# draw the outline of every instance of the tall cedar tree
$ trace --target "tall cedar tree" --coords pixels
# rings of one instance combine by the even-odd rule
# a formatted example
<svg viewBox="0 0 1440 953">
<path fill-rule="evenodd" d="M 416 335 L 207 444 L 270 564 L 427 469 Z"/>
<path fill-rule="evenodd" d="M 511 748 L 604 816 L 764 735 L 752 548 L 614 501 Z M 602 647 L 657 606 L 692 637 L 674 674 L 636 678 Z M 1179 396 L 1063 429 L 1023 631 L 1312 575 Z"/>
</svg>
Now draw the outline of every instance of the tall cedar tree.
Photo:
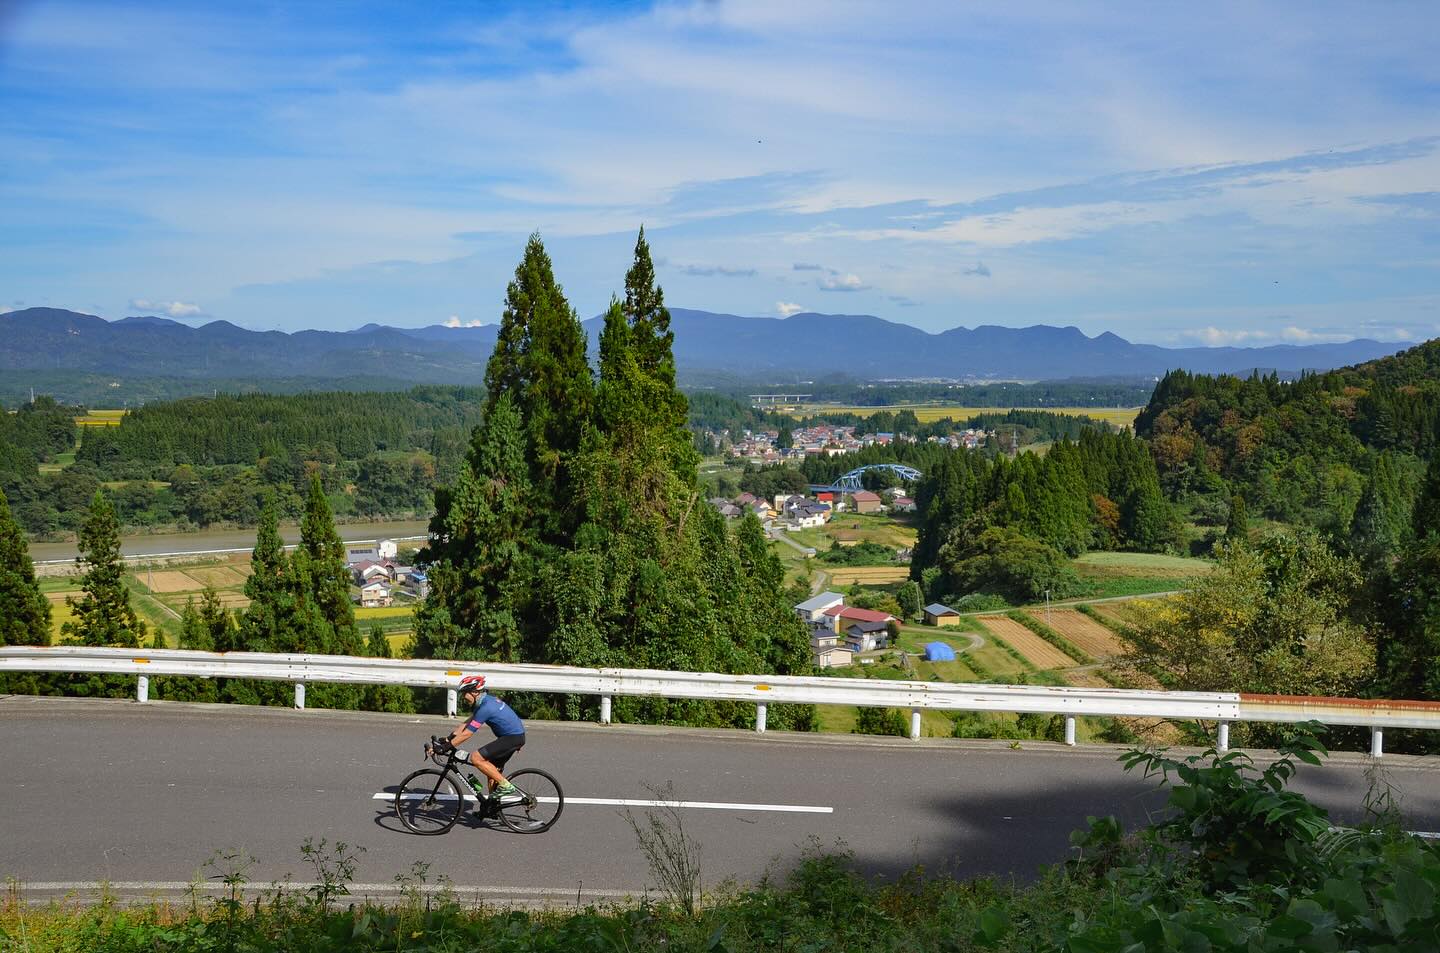
<svg viewBox="0 0 1440 953">
<path fill-rule="evenodd" d="M 40 591 L 23 531 L 13 518 L 5 494 L 0 491 L 0 645 L 49 645 L 51 636 L 51 612 L 49 602 Z"/>
<path fill-rule="evenodd" d="M 638 234 L 633 261 L 625 280 L 626 295 L 622 310 L 630 327 L 632 347 L 638 371 L 655 383 L 657 403 L 648 409 L 656 421 L 658 431 L 666 436 L 667 452 L 672 453 L 672 466 L 680 473 L 699 465 L 688 429 L 688 401 L 677 387 L 670 314 L 664 303 L 663 289 L 656 284 L 653 262 L 642 226 Z"/>
<path fill-rule="evenodd" d="M 318 611 L 321 625 L 318 650 L 330 654 L 361 655 L 363 642 L 356 625 L 354 608 L 350 595 L 351 574 L 345 559 L 345 548 L 336 529 L 330 506 L 318 475 L 311 478 L 304 516 L 301 523 L 301 542 L 292 560 L 298 585 L 306 587 L 305 595 Z"/>
<path fill-rule="evenodd" d="M 531 235 L 521 262 L 507 288 L 506 302 L 496 346 L 486 370 L 487 417 L 504 394 L 511 396 L 526 428 L 532 482 L 537 496 L 536 512 L 544 518 L 544 538 L 553 542 L 565 539 L 574 528 L 569 502 L 571 487 L 564 463 L 579 446 L 585 424 L 590 418 L 594 396 L 584 330 L 554 277 L 552 265 L 538 234 Z"/>
<path fill-rule="evenodd" d="M 249 603 L 242 616 L 237 647 L 247 651 L 281 651 L 279 647 L 289 640 L 282 633 L 290 626 L 294 611 L 294 599 L 290 590 L 293 572 L 278 530 L 278 515 L 274 498 L 267 498 L 261 513 L 255 546 L 252 552 L 251 572 L 245 583 L 244 591 Z"/>
<path fill-rule="evenodd" d="M 66 597 L 75 619 L 64 624 L 62 630 L 66 641 L 90 646 L 141 647 L 146 636 L 146 626 L 138 617 L 130 603 L 129 592 L 123 582 L 123 568 L 120 556 L 119 526 L 114 509 L 103 493 L 97 491 L 91 501 L 88 513 L 79 533 L 77 563 L 86 568 L 81 585 L 85 593 L 81 598 Z"/>
<path fill-rule="evenodd" d="M 1437 451 L 1431 459 L 1412 512 L 1412 531 L 1415 538 L 1420 541 L 1432 534 L 1440 534 L 1440 451 Z"/>
<path fill-rule="evenodd" d="M 424 557 L 429 563 L 430 596 L 416 613 L 416 656 L 515 662 L 539 650 L 534 645 L 526 652 L 526 627 L 535 543 L 523 424 L 511 395 L 502 393 L 474 437 L 457 485 L 437 491 L 436 512 L 430 524 L 431 541 Z"/>
</svg>

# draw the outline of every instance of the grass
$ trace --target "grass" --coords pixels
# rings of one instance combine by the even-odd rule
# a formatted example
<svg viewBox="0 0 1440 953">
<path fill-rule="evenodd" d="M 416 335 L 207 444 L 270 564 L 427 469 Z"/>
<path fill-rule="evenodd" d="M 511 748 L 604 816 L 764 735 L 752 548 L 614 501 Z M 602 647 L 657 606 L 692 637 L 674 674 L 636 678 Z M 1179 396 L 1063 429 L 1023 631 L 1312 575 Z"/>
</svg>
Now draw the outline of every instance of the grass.
<svg viewBox="0 0 1440 953">
<path fill-rule="evenodd" d="M 1073 560 L 1076 566 L 1092 572 L 1118 575 L 1129 574 L 1148 576 L 1170 575 L 1175 578 L 1184 578 L 1208 572 L 1214 565 L 1211 561 L 1163 554 L 1097 551 L 1084 554 Z"/>
<path fill-rule="evenodd" d="M 941 403 L 899 404 L 883 406 L 850 406 L 812 403 L 800 405 L 786 411 L 791 416 L 797 418 L 830 413 L 845 413 L 866 417 L 884 411 L 894 413 L 904 410 L 911 410 L 921 423 L 928 423 L 949 417 L 957 422 L 985 414 L 1004 414 L 1013 408 L 979 407 Z M 1133 427 L 1135 419 L 1143 408 L 1083 407 L 1032 407 L 1012 409 L 1040 411 L 1069 416 L 1085 416 L 1110 423 L 1118 427 Z"/>
</svg>

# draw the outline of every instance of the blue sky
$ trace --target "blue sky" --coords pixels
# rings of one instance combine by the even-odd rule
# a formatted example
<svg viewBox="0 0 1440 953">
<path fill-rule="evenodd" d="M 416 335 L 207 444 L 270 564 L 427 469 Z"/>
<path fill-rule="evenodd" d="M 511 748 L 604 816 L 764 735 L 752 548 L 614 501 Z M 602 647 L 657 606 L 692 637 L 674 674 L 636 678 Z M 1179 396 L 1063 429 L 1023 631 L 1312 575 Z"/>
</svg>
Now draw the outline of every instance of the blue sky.
<svg viewBox="0 0 1440 953">
<path fill-rule="evenodd" d="M 527 234 L 539 229 L 581 317 L 598 314 L 622 283 L 638 225 L 645 224 L 670 305 L 743 314 L 868 313 L 935 331 L 956 326 L 1058 324 L 1160 344 L 1272 344 L 1352 339 L 1421 340 L 1440 333 L 1440 3 L 1217 3 L 1196 4 L 735 2 L 592 4 L 83 3 L 0 0 L 0 310 L 46 304 L 114 317 L 144 313 L 281 330 L 494 322 Z"/>
</svg>

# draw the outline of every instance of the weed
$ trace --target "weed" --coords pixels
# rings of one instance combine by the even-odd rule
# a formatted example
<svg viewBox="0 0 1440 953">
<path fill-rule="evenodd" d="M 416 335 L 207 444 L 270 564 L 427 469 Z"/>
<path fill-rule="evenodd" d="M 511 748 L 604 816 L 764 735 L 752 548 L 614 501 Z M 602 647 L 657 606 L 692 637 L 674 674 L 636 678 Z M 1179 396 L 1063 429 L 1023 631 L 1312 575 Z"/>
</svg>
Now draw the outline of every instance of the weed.
<svg viewBox="0 0 1440 953">
<path fill-rule="evenodd" d="M 686 830 L 672 782 L 668 782 L 661 788 L 645 784 L 660 806 L 646 811 L 642 820 L 627 808 L 620 813 L 634 833 L 651 872 L 665 896 L 688 916 L 693 918 L 702 888 L 701 865 L 701 845 Z"/>
</svg>

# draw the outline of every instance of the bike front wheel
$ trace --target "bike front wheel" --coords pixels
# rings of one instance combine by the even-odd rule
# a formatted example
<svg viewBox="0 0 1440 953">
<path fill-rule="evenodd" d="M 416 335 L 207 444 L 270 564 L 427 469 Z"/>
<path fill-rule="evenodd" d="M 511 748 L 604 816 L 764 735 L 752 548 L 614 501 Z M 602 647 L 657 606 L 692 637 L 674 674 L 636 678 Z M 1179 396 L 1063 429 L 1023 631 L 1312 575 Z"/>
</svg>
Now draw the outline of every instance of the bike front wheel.
<svg viewBox="0 0 1440 953">
<path fill-rule="evenodd" d="M 564 796 L 558 781 L 546 771 L 526 767 L 511 774 L 508 779 L 519 791 L 518 795 L 500 798 L 496 811 L 503 824 L 512 831 L 518 833 L 539 833 L 547 830 L 555 824 L 563 810 Z"/>
<path fill-rule="evenodd" d="M 465 803 L 462 792 L 452 773 L 433 769 L 420 769 L 408 776 L 401 784 L 395 796 L 394 806 L 399 820 L 411 832 L 423 835 L 436 835 L 445 833 L 452 828 L 463 811 Z"/>
</svg>

